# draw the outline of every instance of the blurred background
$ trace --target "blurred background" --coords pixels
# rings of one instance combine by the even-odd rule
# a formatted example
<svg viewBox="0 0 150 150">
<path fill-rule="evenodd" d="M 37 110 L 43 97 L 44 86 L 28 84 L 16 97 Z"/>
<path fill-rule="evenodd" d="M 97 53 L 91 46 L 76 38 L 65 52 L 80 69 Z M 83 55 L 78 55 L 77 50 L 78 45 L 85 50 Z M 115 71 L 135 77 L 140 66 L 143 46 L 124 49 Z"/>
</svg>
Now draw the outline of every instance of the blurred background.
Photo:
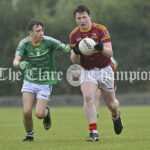
<svg viewBox="0 0 150 150">
<path fill-rule="evenodd" d="M 117 0 L 56 0 L 7 0 L 0 0 L 0 64 L 0 68 L 9 68 L 10 72 L 14 72 L 19 71 L 13 68 L 12 63 L 18 43 L 23 38 L 28 35 L 27 30 L 27 26 L 30 21 L 34 19 L 43 22 L 45 27 L 45 35 L 51 36 L 65 43 L 69 43 L 69 33 L 77 26 L 75 20 L 73 13 L 75 7 L 82 4 L 87 5 L 91 11 L 92 21 L 106 26 L 108 29 L 111 36 L 112 43 L 114 54 L 114 56 L 118 63 L 117 71 L 128 72 L 138 72 L 141 79 L 141 73 L 145 71 L 145 80 L 137 79 L 132 82 L 128 80 L 117 80 L 117 94 L 124 104 L 128 100 L 129 104 L 134 102 L 130 101 L 134 99 L 143 104 L 145 99 L 145 104 L 149 103 L 150 79 L 150 39 L 150 4 L 149 0 L 127 0 L 123 1 Z M 57 71 L 61 71 L 64 73 L 63 80 L 59 81 L 57 85 L 54 86 L 52 95 L 55 96 L 55 102 L 64 96 L 66 101 L 63 105 L 70 103 L 70 99 L 76 104 L 78 98 L 82 104 L 80 87 L 76 87 L 70 86 L 66 80 L 66 72 L 71 64 L 70 57 L 60 52 L 55 52 L 55 59 Z M 0 105 L 7 103 L 8 99 L 15 102 L 14 98 L 19 100 L 21 95 L 20 91 L 22 84 L 22 80 L 13 81 L 10 79 L 2 80 L 3 75 L 1 70 L 0 79 Z M 5 72 L 5 78 L 9 72 L 7 69 Z M 75 98 L 71 97 L 67 97 L 74 94 Z"/>
</svg>

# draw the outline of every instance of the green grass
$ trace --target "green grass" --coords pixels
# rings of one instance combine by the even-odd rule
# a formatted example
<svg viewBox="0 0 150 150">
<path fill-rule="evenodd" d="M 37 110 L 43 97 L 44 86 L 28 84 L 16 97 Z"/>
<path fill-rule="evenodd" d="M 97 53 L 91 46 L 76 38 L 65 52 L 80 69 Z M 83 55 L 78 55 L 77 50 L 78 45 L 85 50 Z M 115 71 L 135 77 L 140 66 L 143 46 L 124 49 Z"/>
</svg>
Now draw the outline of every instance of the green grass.
<svg viewBox="0 0 150 150">
<path fill-rule="evenodd" d="M 82 107 L 52 107 L 51 110 L 52 121 L 52 125 L 51 130 L 45 131 L 42 124 L 42 120 L 38 120 L 33 113 L 34 125 L 35 137 L 35 141 L 30 143 L 25 143 L 21 141 L 25 136 L 24 128 L 22 122 L 22 108 L 0 108 L 0 150 L 146 150 L 150 149 L 150 106 L 141 106 L 139 107 L 121 107 L 121 112 L 124 125 L 123 131 L 121 135 L 115 135 L 111 118 L 110 113 L 106 107 L 100 108 L 98 122 L 98 127 L 100 138 L 100 142 L 85 142 L 85 139 L 89 134 L 87 122 L 84 115 Z"/>
</svg>

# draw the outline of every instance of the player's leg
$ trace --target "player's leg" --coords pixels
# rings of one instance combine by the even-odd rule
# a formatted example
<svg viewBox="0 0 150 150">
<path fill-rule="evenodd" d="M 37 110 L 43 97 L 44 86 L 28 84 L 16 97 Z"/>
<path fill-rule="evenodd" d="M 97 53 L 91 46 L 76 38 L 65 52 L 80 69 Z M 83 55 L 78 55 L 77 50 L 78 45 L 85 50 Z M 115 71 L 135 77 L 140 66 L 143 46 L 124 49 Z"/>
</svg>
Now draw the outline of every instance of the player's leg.
<svg viewBox="0 0 150 150">
<path fill-rule="evenodd" d="M 44 128 L 47 130 L 51 127 L 51 121 L 49 107 L 47 105 L 48 101 L 47 100 L 38 98 L 37 101 L 35 111 L 35 115 L 36 113 L 37 118 L 42 119 L 43 119 Z"/>
<path fill-rule="evenodd" d="M 22 96 L 23 106 L 23 121 L 25 129 L 27 134 L 25 139 L 22 141 L 33 141 L 34 138 L 33 137 L 34 133 L 33 128 L 32 111 L 33 103 L 35 98 L 35 94 L 28 92 L 23 92 Z"/>
<path fill-rule="evenodd" d="M 102 89 L 102 93 L 104 100 L 104 101 L 111 112 L 112 114 L 112 118 L 114 125 L 114 129 L 116 134 L 120 134 L 123 128 L 123 127 L 120 115 L 119 108 L 119 103 L 117 99 L 115 97 L 115 92 L 113 91 L 114 92 L 110 92 L 103 90 Z"/>
<path fill-rule="evenodd" d="M 37 118 L 42 119 L 46 117 L 48 113 L 48 110 L 46 109 L 47 105 L 47 100 L 42 99 L 38 98 L 40 99 L 37 99 L 37 101 L 35 109 L 35 114 Z"/>
<path fill-rule="evenodd" d="M 96 109 L 94 101 L 97 88 L 97 85 L 91 82 L 84 82 L 81 86 L 81 90 L 83 95 L 84 101 L 84 109 L 85 115 L 87 119 L 89 125 L 90 135 L 86 140 L 87 141 L 98 141 L 99 139 L 98 137 L 97 124 Z"/>
<path fill-rule="evenodd" d="M 101 80 L 99 80 L 100 85 L 104 101 L 111 112 L 112 113 L 112 117 L 114 125 L 114 127 L 116 134 L 120 134 L 122 130 L 123 126 L 122 125 L 121 119 L 119 111 L 119 103 L 115 96 L 114 81 L 114 73 L 111 66 L 108 66 L 102 69 L 101 70 L 101 76 L 102 74 Z"/>
<path fill-rule="evenodd" d="M 96 111 L 97 118 L 99 113 L 100 99 L 101 93 L 100 89 L 97 89 L 95 97 L 95 101 Z"/>
<path fill-rule="evenodd" d="M 117 99 L 115 97 L 114 90 L 113 92 L 109 92 L 102 89 L 102 93 L 104 100 L 105 103 L 112 113 L 112 116 L 117 116 L 119 113 L 119 103 Z"/>
<path fill-rule="evenodd" d="M 43 119 L 43 124 L 45 129 L 48 130 L 51 126 L 51 121 L 50 112 L 49 108 L 47 104 L 50 99 L 50 97 L 52 90 L 52 86 L 48 85 L 38 85 L 38 91 L 35 93 L 37 93 L 36 95 L 37 101 L 35 109 L 35 113 L 36 115 L 39 119 Z"/>
</svg>

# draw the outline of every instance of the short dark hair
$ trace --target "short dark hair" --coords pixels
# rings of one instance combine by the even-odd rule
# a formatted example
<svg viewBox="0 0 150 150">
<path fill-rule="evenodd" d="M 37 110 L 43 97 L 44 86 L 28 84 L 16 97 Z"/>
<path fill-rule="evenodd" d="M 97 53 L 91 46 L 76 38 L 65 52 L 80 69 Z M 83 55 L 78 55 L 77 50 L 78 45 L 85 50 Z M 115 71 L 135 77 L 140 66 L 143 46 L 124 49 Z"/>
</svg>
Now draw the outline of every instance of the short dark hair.
<svg viewBox="0 0 150 150">
<path fill-rule="evenodd" d="M 84 5 L 81 5 L 77 6 L 74 10 L 74 15 L 76 15 L 76 13 L 80 13 L 87 12 L 88 14 L 89 15 L 90 15 L 90 11 L 89 11 L 88 7 L 87 7 Z"/>
<path fill-rule="evenodd" d="M 32 21 L 28 24 L 28 31 L 32 31 L 34 25 L 35 27 L 35 25 L 40 26 L 38 25 L 42 26 L 43 29 L 44 27 L 43 23 L 39 21 L 34 20 Z"/>
</svg>

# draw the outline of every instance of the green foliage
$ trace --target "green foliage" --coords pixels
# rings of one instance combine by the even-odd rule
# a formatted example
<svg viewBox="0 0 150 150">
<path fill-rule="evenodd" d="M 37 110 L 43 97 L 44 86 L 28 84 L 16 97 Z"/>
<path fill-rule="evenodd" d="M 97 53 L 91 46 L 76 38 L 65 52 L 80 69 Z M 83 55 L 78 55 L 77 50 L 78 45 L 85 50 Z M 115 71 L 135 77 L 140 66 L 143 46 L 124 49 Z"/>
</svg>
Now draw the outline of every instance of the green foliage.
<svg viewBox="0 0 150 150">
<path fill-rule="evenodd" d="M 43 0 L 45 1 L 37 0 L 14 0 L 12 1 L 0 0 L 0 21 L 1 19 L 0 28 L 0 48 L 1 52 L 0 59 L 0 67 L 12 67 L 12 63 L 14 56 L 16 48 L 19 42 L 23 37 L 28 35 L 27 30 L 27 26 L 28 22 L 34 19 L 40 20 L 44 23 L 45 27 L 45 34 L 51 36 L 60 40 L 65 43 L 69 43 L 69 35 L 70 33 L 76 25 L 75 18 L 73 14 L 74 9 L 77 5 L 86 4 L 89 8 L 91 12 L 92 17 L 92 21 L 98 23 L 105 25 L 108 29 L 110 33 L 112 40 L 112 44 L 115 57 L 119 64 L 118 71 L 132 71 L 140 69 L 140 71 L 149 71 L 149 52 L 150 46 L 149 42 L 150 32 L 149 28 L 150 8 L 150 4 L 148 0 L 128 0 L 124 1 L 116 0 L 109 0 L 105 1 L 101 0 L 81 0 L 83 1 L 75 0 Z M 131 84 L 127 81 L 118 81 L 117 83 L 119 91 L 117 92 L 130 92 L 149 91 L 149 83 L 145 81 L 135 81 Z M 0 92 L 0 95 L 15 95 L 16 93 L 20 94 L 20 87 L 22 83 L 21 81 L 15 81 L 18 83 L 11 83 L 11 85 L 9 81 L 0 81 L 0 87 L 3 87 Z M 63 70 L 64 76 L 67 69 L 71 64 L 69 56 L 61 53 L 56 53 L 55 56 L 57 70 Z M 54 90 L 54 93 L 61 94 L 66 93 L 64 94 L 80 93 L 79 88 L 75 88 L 69 86 L 65 79 L 58 83 L 56 90 Z M 75 90 L 70 90 L 72 88 Z"/>
</svg>

